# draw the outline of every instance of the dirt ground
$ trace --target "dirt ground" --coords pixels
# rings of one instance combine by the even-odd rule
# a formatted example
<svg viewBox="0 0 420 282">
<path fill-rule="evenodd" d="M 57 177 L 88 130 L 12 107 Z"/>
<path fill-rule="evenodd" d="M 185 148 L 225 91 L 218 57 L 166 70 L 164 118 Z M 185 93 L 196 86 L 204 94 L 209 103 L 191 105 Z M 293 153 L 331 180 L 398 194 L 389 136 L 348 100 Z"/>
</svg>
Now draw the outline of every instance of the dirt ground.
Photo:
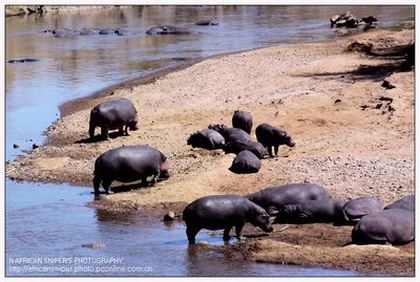
<svg viewBox="0 0 420 282">
<path fill-rule="evenodd" d="M 63 116 L 47 129 L 48 143 L 6 165 L 7 177 L 17 180 L 48 182 L 68 182 L 91 187 L 93 165 L 97 156 L 111 148 L 134 144 L 148 144 L 159 148 L 171 162 L 171 177 L 149 188 L 131 190 L 132 186 L 113 183 L 115 193 L 92 203 L 94 207 L 107 209 L 132 209 L 161 216 L 168 208 L 180 213 L 187 203 L 199 197 L 212 194 L 247 194 L 268 186 L 296 182 L 309 182 L 325 186 L 334 197 L 350 199 L 365 195 L 378 196 L 385 204 L 414 192 L 414 70 L 401 54 L 402 47 L 414 43 L 414 29 L 397 31 L 379 30 L 336 39 L 330 42 L 281 45 L 247 52 L 215 57 L 147 81 L 130 82 L 126 87 L 105 90 L 95 97 L 75 101 L 62 107 Z M 238 246 L 248 259 L 264 262 L 323 266 L 406 275 L 414 275 L 414 243 L 401 247 L 377 246 L 342 246 L 349 241 L 351 227 L 335 227 L 325 224 L 291 226 L 282 232 L 283 225 L 277 225 L 273 234 L 248 240 Z M 293 149 L 282 147 L 277 158 L 264 159 L 260 173 L 248 175 L 236 175 L 227 170 L 235 155 L 190 148 L 185 142 L 191 133 L 205 128 L 212 123 L 224 123 L 230 125 L 232 113 L 236 108 L 252 112 L 255 126 L 264 122 L 283 128 L 292 135 L 297 145 Z M 88 139 L 88 123 L 90 109 L 100 102 L 119 97 L 128 97 L 139 111 L 140 129 L 129 136 L 113 138 L 109 141 L 90 143 Z M 374 44 L 368 52 L 345 51 L 354 41 Z M 389 90 L 381 86 L 385 79 L 396 87 Z"/>
</svg>

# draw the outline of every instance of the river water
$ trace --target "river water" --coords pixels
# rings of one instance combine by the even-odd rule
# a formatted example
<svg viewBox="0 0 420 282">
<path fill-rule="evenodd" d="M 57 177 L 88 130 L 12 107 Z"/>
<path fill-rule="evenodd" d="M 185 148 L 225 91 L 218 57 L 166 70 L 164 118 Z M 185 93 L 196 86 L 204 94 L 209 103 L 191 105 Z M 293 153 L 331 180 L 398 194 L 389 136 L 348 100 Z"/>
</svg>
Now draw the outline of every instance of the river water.
<svg viewBox="0 0 420 282">
<path fill-rule="evenodd" d="M 59 116 L 58 106 L 66 101 L 85 96 L 103 88 L 125 80 L 145 75 L 160 68 L 179 62 L 219 54 L 267 46 L 282 43 L 323 41 L 337 36 L 330 28 L 328 18 L 335 14 L 349 10 L 357 17 L 373 15 L 379 19 L 380 26 L 389 27 L 414 18 L 414 8 L 407 6 L 376 6 L 372 7 L 352 6 L 139 6 L 128 8 L 115 8 L 91 14 L 53 15 L 16 17 L 6 18 L 6 59 L 35 58 L 37 62 L 21 64 L 6 64 L 6 160 L 12 160 L 30 148 L 32 144 L 45 142 L 42 132 Z M 278 265 L 250 263 L 230 258 L 221 252 L 188 250 L 184 226 L 178 222 L 169 227 L 157 220 L 135 215 L 125 215 L 107 214 L 85 206 L 93 197 L 90 189 L 75 186 L 29 183 L 6 181 L 6 273 L 11 276 L 72 276 L 76 275 L 119 276 L 189 276 L 342 276 L 365 275 L 360 273 L 314 268 L 288 267 Z M 125 36 L 107 35 L 80 36 L 75 38 L 56 38 L 42 34 L 40 30 L 56 28 L 80 29 L 84 27 L 100 27 L 123 28 Z M 152 26 L 161 23 L 187 26 L 194 32 L 190 35 L 174 36 L 148 36 L 144 32 Z M 215 17 L 221 25 L 211 27 L 195 26 L 194 22 L 207 17 Z M 221 239 L 203 231 L 200 238 L 214 244 L 220 244 Z M 101 263 L 88 262 L 82 258 L 117 258 L 117 262 Z M 97 249 L 83 248 L 83 243 L 102 242 L 106 247 Z M 23 269 L 24 264 L 35 267 Z M 63 259 L 58 261 L 52 261 L 52 257 Z M 26 263 L 18 258 L 27 258 Z M 35 268 L 41 265 L 47 268 Z"/>
</svg>

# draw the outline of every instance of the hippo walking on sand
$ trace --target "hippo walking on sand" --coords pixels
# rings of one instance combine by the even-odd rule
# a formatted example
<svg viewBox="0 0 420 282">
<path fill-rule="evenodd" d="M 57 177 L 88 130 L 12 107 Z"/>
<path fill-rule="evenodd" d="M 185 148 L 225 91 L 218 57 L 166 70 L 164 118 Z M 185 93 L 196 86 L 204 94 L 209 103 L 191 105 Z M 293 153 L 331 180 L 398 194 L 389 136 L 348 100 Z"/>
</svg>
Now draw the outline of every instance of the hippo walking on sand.
<svg viewBox="0 0 420 282">
<path fill-rule="evenodd" d="M 352 243 L 359 244 L 384 244 L 389 243 L 393 245 L 400 245 L 408 243 L 414 240 L 415 219 L 414 212 L 402 209 L 390 209 L 364 216 L 354 227 L 352 231 Z"/>
<path fill-rule="evenodd" d="M 286 131 L 275 127 L 265 123 L 259 125 L 256 129 L 256 133 L 257 141 L 264 145 L 267 149 L 271 157 L 278 154 L 278 149 L 280 145 L 286 145 L 290 147 L 294 147 L 295 143 L 290 135 L 288 135 Z M 272 148 L 274 148 L 274 154 L 273 156 Z"/>
<path fill-rule="evenodd" d="M 233 115 L 232 118 L 232 126 L 235 128 L 239 128 L 243 130 L 249 134 L 251 133 L 253 122 L 251 114 L 249 112 L 236 110 Z"/>
<path fill-rule="evenodd" d="M 234 173 L 241 174 L 256 173 L 260 170 L 261 166 L 261 161 L 255 154 L 250 151 L 246 150 L 244 150 L 239 153 L 235 158 L 229 170 Z"/>
<path fill-rule="evenodd" d="M 223 136 L 219 133 L 216 131 L 212 129 L 206 129 L 192 134 L 187 141 L 187 145 L 191 145 L 194 149 L 195 147 L 202 148 L 209 150 L 214 150 L 223 148 L 225 144 L 225 140 Z"/>
<path fill-rule="evenodd" d="M 188 238 L 189 244 L 195 244 L 195 235 L 202 229 L 215 230 L 224 229 L 223 238 L 224 241 L 229 241 L 230 238 L 229 233 L 233 226 L 235 228 L 237 240 L 241 240 L 241 232 L 244 225 L 248 222 L 255 226 L 259 227 L 266 232 L 272 232 L 273 229 L 269 220 L 269 216 L 264 209 L 254 203 L 243 197 L 235 195 L 214 195 L 200 198 L 194 201 L 187 206 L 183 212 L 183 218 L 187 226 L 186 232 Z"/>
<path fill-rule="evenodd" d="M 128 99 L 124 98 L 112 100 L 100 104 L 96 106 L 92 109 L 90 114 L 89 131 L 89 136 L 92 140 L 94 138 L 95 128 L 100 126 L 101 130 L 101 135 L 103 139 L 109 139 L 109 130 L 114 130 L 118 129 L 121 134 L 129 135 L 128 129 L 133 130 L 137 130 L 137 123 L 138 121 L 137 112 L 134 106 Z"/>
<path fill-rule="evenodd" d="M 168 178 L 169 163 L 165 155 L 155 148 L 145 145 L 136 145 L 132 146 L 125 146 L 109 150 L 98 157 L 95 162 L 93 184 L 95 194 L 99 194 L 100 183 L 104 188 L 106 193 L 109 193 L 110 185 L 114 180 L 125 183 L 141 180 L 143 185 L 147 185 L 147 178 L 153 176 L 151 183 L 155 183 L 158 178 Z"/>
<path fill-rule="evenodd" d="M 382 205 L 380 201 L 376 197 L 366 196 L 364 197 L 360 197 L 349 201 L 344 205 L 343 210 L 343 215 L 347 223 L 354 224 L 362 218 L 362 217 L 382 210 Z"/>
<path fill-rule="evenodd" d="M 271 187 L 262 189 L 259 191 L 245 196 L 250 200 L 262 207 L 271 215 L 276 215 L 285 205 L 290 204 L 296 204 L 305 202 L 310 200 L 329 199 L 330 196 L 325 188 L 317 185 L 312 184 L 300 183 L 295 183 L 293 184 L 289 184 Z"/>
<path fill-rule="evenodd" d="M 415 212 L 415 199 L 414 195 L 408 195 L 384 207 L 384 210 L 395 209 L 403 209 Z"/>
<path fill-rule="evenodd" d="M 289 204 L 284 206 L 279 212 L 276 216 L 275 223 L 288 223 L 295 224 L 318 223 L 330 223 L 341 224 L 344 220 L 342 212 L 343 207 L 346 201 L 342 199 L 322 199 L 318 200 L 311 200 L 296 204 Z"/>
</svg>

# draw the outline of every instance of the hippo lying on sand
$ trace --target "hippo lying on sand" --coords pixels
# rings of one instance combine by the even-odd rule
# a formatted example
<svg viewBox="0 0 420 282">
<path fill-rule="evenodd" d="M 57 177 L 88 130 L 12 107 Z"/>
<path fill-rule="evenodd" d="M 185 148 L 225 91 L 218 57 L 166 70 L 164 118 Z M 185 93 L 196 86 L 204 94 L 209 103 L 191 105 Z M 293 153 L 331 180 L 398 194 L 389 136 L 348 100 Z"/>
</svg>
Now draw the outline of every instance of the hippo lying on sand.
<svg viewBox="0 0 420 282">
<path fill-rule="evenodd" d="M 289 184 L 278 186 L 266 188 L 254 193 L 245 196 L 250 200 L 262 207 L 271 215 L 276 215 L 279 210 L 283 209 L 285 205 L 290 204 L 296 204 L 305 202 L 310 200 L 329 199 L 330 196 L 325 188 L 317 185 L 304 183 L 300 184 L 296 183 L 294 184 Z"/>
<path fill-rule="evenodd" d="M 350 224 L 354 224 L 358 221 L 364 216 L 381 211 L 382 210 L 382 206 L 381 202 L 377 198 L 369 196 L 361 197 L 349 201 L 344 205 L 343 210 L 343 214 L 346 222 Z"/>
<path fill-rule="evenodd" d="M 158 25 L 160 26 L 155 26 L 146 31 L 146 34 L 151 35 L 158 35 L 177 34 L 189 34 L 191 33 L 188 29 L 184 27 L 180 27 L 171 25 Z"/>
<path fill-rule="evenodd" d="M 235 142 L 230 142 L 226 144 L 224 148 L 224 152 L 227 154 L 231 153 L 238 154 L 243 151 L 247 150 L 251 152 L 257 157 L 262 160 L 268 153 L 266 149 L 262 144 L 258 142 L 246 141 L 237 141 Z"/>
<path fill-rule="evenodd" d="M 403 209 L 415 212 L 415 199 L 414 195 L 408 195 L 388 205 L 384 208 L 384 210 L 395 209 Z"/>
<path fill-rule="evenodd" d="M 401 209 L 390 209 L 364 216 L 354 227 L 352 231 L 352 243 L 359 244 L 384 244 L 389 243 L 393 245 L 400 245 L 408 243 L 414 240 L 415 219 L 414 212 Z"/>
<path fill-rule="evenodd" d="M 302 203 L 285 205 L 279 212 L 276 216 L 275 223 L 307 224 L 308 223 L 331 223 L 340 224 L 344 220 L 342 212 L 343 207 L 346 201 L 342 199 L 321 199 L 319 200 L 314 200 L 306 201 Z"/>
<path fill-rule="evenodd" d="M 252 141 L 251 137 L 248 133 L 241 129 L 237 128 L 230 128 L 223 124 L 217 124 L 213 125 L 209 125 L 208 128 L 216 131 L 220 133 L 225 139 L 226 144 L 230 142 L 248 141 Z"/>
<path fill-rule="evenodd" d="M 270 156 L 278 155 L 278 149 L 280 145 L 286 145 L 290 147 L 294 147 L 295 143 L 290 135 L 287 134 L 287 132 L 281 129 L 277 128 L 265 123 L 259 125 L 256 129 L 256 133 L 257 141 L 267 148 Z M 273 155 L 272 148 L 274 148 L 274 153 Z"/>
<path fill-rule="evenodd" d="M 243 130 L 249 134 L 251 133 L 251 131 L 253 123 L 252 117 L 250 113 L 245 111 L 240 111 L 236 110 L 233 115 L 232 118 L 232 126 L 235 128 L 239 128 Z"/>
<path fill-rule="evenodd" d="M 187 141 L 187 145 L 191 145 L 194 149 L 195 147 L 202 148 L 209 150 L 214 150 L 223 148 L 225 144 L 225 140 L 223 136 L 221 134 L 214 130 L 210 129 L 204 129 L 206 130 L 198 131 L 191 135 Z"/>
<path fill-rule="evenodd" d="M 134 106 L 128 99 L 124 98 L 112 100 L 100 104 L 96 106 L 92 109 L 90 114 L 89 131 L 89 136 L 93 140 L 96 126 L 101 128 L 101 135 L 103 139 L 109 139 L 109 130 L 115 130 L 117 129 L 121 132 L 119 133 L 128 135 L 128 129 L 133 130 L 137 130 L 137 123 L 138 121 L 137 112 Z"/>
<path fill-rule="evenodd" d="M 158 149 L 145 145 L 137 145 L 133 146 L 125 146 L 109 150 L 98 157 L 95 162 L 93 184 L 95 194 L 99 194 L 99 190 L 101 181 L 106 193 L 109 193 L 109 189 L 111 184 L 114 180 L 126 183 L 142 180 L 142 184 L 146 185 L 148 177 L 153 176 L 151 183 L 155 183 L 158 178 L 168 178 L 169 176 L 168 172 L 169 164 L 165 156 Z"/>
<path fill-rule="evenodd" d="M 250 151 L 246 150 L 244 150 L 239 153 L 235 158 L 229 170 L 234 173 L 241 174 L 256 173 L 260 170 L 261 166 L 261 161 L 255 154 Z"/>
<path fill-rule="evenodd" d="M 215 230 L 224 229 L 223 238 L 224 241 L 230 241 L 229 231 L 235 226 L 236 237 L 239 241 L 243 226 L 248 222 L 255 226 L 259 227 L 266 232 L 272 232 L 273 229 L 269 220 L 269 216 L 264 209 L 254 203 L 243 197 L 235 195 L 214 195 L 197 199 L 188 205 L 183 212 L 183 218 L 187 227 L 186 231 L 189 244 L 195 244 L 195 235 L 202 229 Z"/>
</svg>

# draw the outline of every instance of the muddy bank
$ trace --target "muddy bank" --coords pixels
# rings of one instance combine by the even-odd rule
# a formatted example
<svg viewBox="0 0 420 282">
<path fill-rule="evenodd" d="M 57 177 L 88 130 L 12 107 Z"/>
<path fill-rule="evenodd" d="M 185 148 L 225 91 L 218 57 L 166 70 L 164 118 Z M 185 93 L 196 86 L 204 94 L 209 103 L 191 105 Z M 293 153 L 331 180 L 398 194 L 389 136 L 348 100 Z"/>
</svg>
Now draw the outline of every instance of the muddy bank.
<svg viewBox="0 0 420 282">
<path fill-rule="evenodd" d="M 267 186 L 292 182 L 310 182 L 325 186 L 333 196 L 349 199 L 365 195 L 376 195 L 386 204 L 414 191 L 414 73 L 400 47 L 411 44 L 415 38 L 413 30 L 392 31 L 378 30 L 339 39 L 331 42 L 283 45 L 208 59 L 140 85 L 130 85 L 67 105 L 66 114 L 47 129 L 48 143 L 5 166 L 7 175 L 11 179 L 46 182 L 68 182 L 91 186 L 93 163 L 98 155 L 109 149 L 129 144 L 149 144 L 162 150 L 172 163 L 171 178 L 150 188 L 130 190 L 133 186 L 114 184 L 114 192 L 125 191 L 107 196 L 93 204 L 105 209 L 132 209 L 159 214 L 166 209 L 174 209 L 178 214 L 187 203 L 198 197 L 213 194 L 246 194 Z M 283 231 L 280 224 L 274 233 L 245 243 L 251 250 L 248 257 L 260 261 L 326 266 L 379 272 L 382 259 L 374 260 L 361 259 L 367 254 L 362 247 L 346 247 L 352 258 L 347 261 L 341 256 L 344 244 L 349 240 L 350 232 L 348 227 L 333 227 L 328 225 L 300 226 Z M 293 149 L 281 148 L 279 157 L 265 160 L 259 173 L 251 175 L 236 175 L 227 170 L 235 156 L 221 152 L 189 148 L 185 143 L 190 134 L 206 127 L 211 123 L 230 123 L 232 113 L 236 108 L 252 112 L 255 125 L 265 122 L 286 129 L 298 144 Z M 96 143 L 88 143 L 88 123 L 90 107 L 104 100 L 127 96 L 139 111 L 140 129 L 130 135 Z M 409 253 L 402 259 L 395 259 L 395 252 L 378 246 L 382 257 L 396 264 L 388 268 L 392 274 L 414 274 L 414 247 L 407 246 L 397 248 L 401 254 Z M 344 51 L 355 41 L 361 44 L 372 44 L 370 52 Z M 305 246 L 313 246 L 320 257 L 309 258 L 304 254 L 309 252 Z M 382 86 L 385 79 L 396 88 L 389 89 Z M 329 243 L 331 257 L 321 250 Z M 300 231 L 308 241 L 297 239 Z M 338 234 L 337 240 L 329 240 L 333 234 Z M 291 256 L 289 247 L 296 249 Z M 291 236 L 281 237 L 289 231 Z"/>
</svg>

